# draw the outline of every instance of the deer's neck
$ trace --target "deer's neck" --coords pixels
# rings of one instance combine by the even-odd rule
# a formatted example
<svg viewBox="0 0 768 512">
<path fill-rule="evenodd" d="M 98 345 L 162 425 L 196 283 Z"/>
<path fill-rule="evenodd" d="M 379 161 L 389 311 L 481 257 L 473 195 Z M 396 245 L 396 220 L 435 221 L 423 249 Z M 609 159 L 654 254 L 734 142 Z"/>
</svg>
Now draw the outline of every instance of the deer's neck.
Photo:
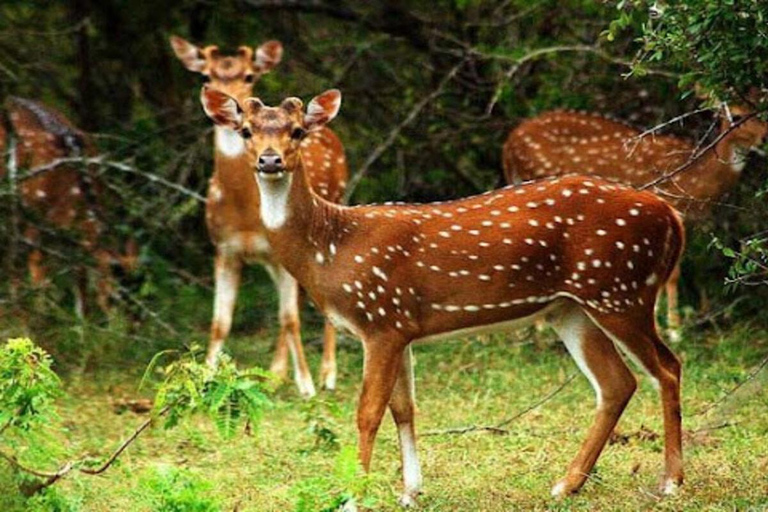
<svg viewBox="0 0 768 512">
<path fill-rule="evenodd" d="M 315 194 L 308 185 L 300 159 L 298 168 L 281 179 L 276 180 L 257 175 L 260 198 L 260 211 L 262 220 L 278 261 L 302 283 L 311 281 L 310 270 L 315 262 L 323 263 L 327 257 L 328 241 L 337 225 L 339 207 L 324 200 Z"/>
</svg>

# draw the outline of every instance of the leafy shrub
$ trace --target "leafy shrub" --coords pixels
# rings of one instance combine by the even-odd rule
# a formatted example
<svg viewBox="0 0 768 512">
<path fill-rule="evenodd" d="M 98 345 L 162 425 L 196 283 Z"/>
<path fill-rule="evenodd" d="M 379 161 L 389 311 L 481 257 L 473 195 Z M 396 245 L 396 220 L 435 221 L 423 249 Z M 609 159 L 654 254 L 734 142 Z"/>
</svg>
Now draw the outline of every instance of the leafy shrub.
<svg viewBox="0 0 768 512">
<path fill-rule="evenodd" d="M 43 349 L 38 347 L 28 338 L 9 339 L 0 349 L 0 433 L 12 427 L 27 431 L 35 424 L 47 422 L 53 413 L 52 402 L 61 393 L 59 377 L 51 369 L 52 359 Z"/>
<path fill-rule="evenodd" d="M 232 437 L 240 424 L 245 420 L 256 425 L 261 418 L 264 410 L 272 404 L 269 395 L 274 389 L 274 380 L 270 373 L 256 367 L 240 371 L 228 356 L 221 355 L 216 370 L 198 361 L 199 350 L 195 347 L 179 359 L 162 369 L 163 380 L 158 389 L 155 399 L 154 415 L 165 415 L 164 428 L 173 428 L 184 417 L 197 413 L 204 413 L 214 422 L 220 435 L 226 438 Z M 154 367 L 155 359 L 149 368 Z"/>
<path fill-rule="evenodd" d="M 323 475 L 301 481 L 292 488 L 292 493 L 295 497 L 295 512 L 333 512 L 339 510 L 347 504 L 353 502 L 365 508 L 376 509 L 377 502 L 367 493 L 372 481 L 371 474 L 364 474 L 359 465 L 356 449 L 344 446 L 336 457 L 334 471 Z"/>
<path fill-rule="evenodd" d="M 207 495 L 211 488 L 210 483 L 198 477 L 191 472 L 187 470 L 166 465 L 158 465 L 149 475 L 142 479 L 141 486 L 146 492 L 146 499 L 154 512 L 213 512 L 222 510 L 222 504 L 217 500 Z"/>
</svg>

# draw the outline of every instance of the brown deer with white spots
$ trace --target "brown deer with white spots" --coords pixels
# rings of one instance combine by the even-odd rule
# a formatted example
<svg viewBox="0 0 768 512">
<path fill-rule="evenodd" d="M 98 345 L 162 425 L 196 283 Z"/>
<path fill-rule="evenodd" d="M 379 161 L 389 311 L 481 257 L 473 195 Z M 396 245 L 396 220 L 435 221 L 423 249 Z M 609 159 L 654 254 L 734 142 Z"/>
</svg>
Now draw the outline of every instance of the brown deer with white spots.
<svg viewBox="0 0 768 512">
<path fill-rule="evenodd" d="M 359 337 L 364 345 L 363 384 L 358 408 L 359 456 L 366 471 L 370 465 L 374 440 L 387 405 L 391 409 L 399 434 L 404 486 L 401 504 L 413 505 L 422 483 L 414 429 L 414 391 L 410 347 L 413 341 L 432 340 L 506 328 L 540 317 L 548 317 L 597 394 L 597 417 L 579 453 L 552 492 L 561 497 L 581 488 L 637 385 L 621 354 L 621 350 L 639 363 L 659 386 L 664 413 L 666 471 L 663 486 L 671 493 L 683 480 L 681 439 L 680 362 L 657 335 L 653 309 L 660 289 L 676 265 L 684 245 L 684 231 L 675 209 L 654 195 L 597 179 L 566 177 L 492 191 L 479 196 L 444 203 L 346 207 L 322 199 L 308 184 L 300 140 L 329 122 L 338 112 L 342 96 L 335 89 L 312 99 L 305 112 L 299 98 L 287 98 L 277 107 L 266 107 L 257 97 L 239 101 L 205 86 L 201 98 L 205 111 L 216 123 L 251 136 L 244 140 L 246 154 L 259 185 L 261 211 L 270 244 L 278 257 L 330 318 Z"/>
<path fill-rule="evenodd" d="M 230 331 L 243 263 L 258 263 L 264 265 L 278 289 L 280 333 L 270 370 L 281 377 L 287 376 L 289 348 L 293 360 L 296 383 L 302 395 L 311 396 L 316 392 L 304 354 L 300 334 L 299 303 L 299 289 L 295 279 L 285 270 L 269 244 L 260 213 L 260 199 L 244 149 L 242 135 L 228 127 L 216 125 L 214 136 L 214 174 L 210 181 L 206 207 L 206 219 L 210 237 L 216 247 L 214 311 L 207 360 L 213 365 Z M 264 74 L 269 72 L 282 60 L 283 47 L 278 41 L 269 41 L 254 49 L 243 45 L 232 56 L 222 55 L 215 44 L 200 48 L 174 35 L 171 39 L 172 49 L 187 69 L 201 74 L 210 86 L 240 100 L 251 95 L 256 81 Z M 348 173 L 344 149 L 338 137 L 328 128 L 314 133 L 302 140 L 301 147 L 310 185 L 324 199 L 334 202 L 342 201 Z M 325 389 L 334 389 L 336 381 L 336 334 L 332 324 L 325 322 L 320 380 Z"/>
<path fill-rule="evenodd" d="M 111 268 L 113 264 L 119 264 L 128 272 L 136 267 L 138 256 L 135 241 L 131 239 L 126 243 L 124 253 L 108 248 L 107 234 L 100 216 L 104 188 L 91 168 L 77 163 L 59 164 L 23 180 L 20 172 L 51 164 L 62 158 L 92 157 L 97 153 L 95 145 L 89 136 L 74 126 L 63 114 L 38 102 L 16 97 L 8 97 L 3 120 L 0 124 L 0 152 L 5 156 L 0 163 L 0 177 L 13 172 L 13 181 L 18 184 L 20 202 L 27 214 L 32 213 L 50 226 L 75 233 L 84 251 L 92 257 L 95 263 L 97 305 L 105 313 L 109 311 L 114 285 Z M 47 269 L 44 263 L 41 228 L 27 221 L 23 227 L 23 236 L 26 243 L 32 247 L 27 262 L 31 284 L 39 289 L 47 284 Z M 77 313 L 81 316 L 85 314 L 88 304 L 88 268 L 78 263 L 76 267 L 75 297 Z"/>
<path fill-rule="evenodd" d="M 552 111 L 524 121 L 510 133 L 503 149 L 503 162 L 506 178 L 509 183 L 546 177 L 577 173 L 597 176 L 636 187 L 646 185 L 685 164 L 696 151 L 695 144 L 678 137 L 669 135 L 650 135 L 640 138 L 641 131 L 616 121 L 593 114 L 568 111 Z M 684 171 L 653 187 L 653 191 L 684 213 L 687 220 L 699 218 L 707 212 L 709 202 L 721 196 L 734 186 L 746 161 L 746 153 L 762 143 L 768 133 L 768 125 L 756 118 L 750 118 L 729 132 L 708 152 Z M 679 267 L 673 273 L 666 285 L 667 301 L 667 318 L 670 337 L 676 341 L 679 337 L 678 289 Z M 749 110 L 738 107 L 731 107 L 731 116 L 723 116 L 720 129 L 726 132 L 738 117 L 750 114 Z"/>
</svg>

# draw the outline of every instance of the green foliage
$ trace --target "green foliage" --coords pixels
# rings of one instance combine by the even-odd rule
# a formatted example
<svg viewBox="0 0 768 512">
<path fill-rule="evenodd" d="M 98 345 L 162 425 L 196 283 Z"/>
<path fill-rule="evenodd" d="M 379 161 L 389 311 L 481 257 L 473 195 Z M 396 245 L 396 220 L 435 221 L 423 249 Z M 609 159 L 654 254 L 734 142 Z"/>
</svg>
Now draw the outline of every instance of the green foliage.
<svg viewBox="0 0 768 512">
<path fill-rule="evenodd" d="M 223 509 L 222 502 L 210 496 L 211 483 L 194 475 L 191 471 L 166 465 L 159 465 L 152 470 L 149 475 L 142 478 L 141 487 L 146 494 L 145 501 L 149 502 L 152 512 L 216 512 Z"/>
<path fill-rule="evenodd" d="M 642 73 L 646 64 L 660 64 L 681 71 L 680 85 L 684 90 L 696 84 L 726 100 L 744 100 L 753 88 L 765 88 L 768 84 L 768 38 L 765 33 L 768 22 L 768 3 L 761 1 L 711 0 L 692 0 L 669 2 L 642 0 L 627 0 L 618 3 L 622 11 L 618 19 L 612 22 L 607 33 L 612 40 L 620 30 L 640 21 L 642 50 L 635 64 L 635 70 Z"/>
<path fill-rule="evenodd" d="M 53 414 L 52 401 L 61 394 L 59 377 L 51 369 L 52 359 L 42 348 L 38 347 L 28 338 L 9 339 L 0 349 L 0 432 L 12 427 L 27 431 L 34 425 L 48 422 Z"/>
<path fill-rule="evenodd" d="M 324 398 L 316 397 L 302 404 L 302 417 L 308 429 L 314 440 L 312 450 L 335 451 L 339 449 L 340 445 L 338 435 L 339 428 L 338 420 L 342 413 L 342 409 L 336 401 L 330 398 Z"/>
<path fill-rule="evenodd" d="M 351 501 L 364 508 L 376 509 L 377 501 L 367 493 L 371 484 L 371 476 L 364 473 L 359 465 L 356 450 L 349 447 L 343 447 L 336 458 L 333 473 L 323 475 L 301 481 L 292 488 L 292 493 L 295 497 L 295 512 L 335 512 Z"/>
<path fill-rule="evenodd" d="M 273 391 L 275 382 L 270 373 L 256 367 L 240 371 L 228 356 L 222 355 L 215 370 L 206 364 L 198 361 L 200 351 L 194 347 L 179 358 L 162 369 L 163 380 L 159 386 L 155 397 L 154 414 L 157 416 L 164 415 L 164 428 L 173 428 L 183 418 L 196 413 L 201 413 L 207 416 L 214 422 L 220 435 L 226 438 L 232 437 L 244 420 L 257 426 L 265 409 L 272 405 L 269 396 Z M 148 371 L 152 369 L 161 353 L 150 364 Z"/>
<path fill-rule="evenodd" d="M 48 487 L 26 500 L 25 505 L 27 512 L 76 512 L 81 509 L 81 501 L 63 493 L 59 489 L 52 487 Z"/>
<path fill-rule="evenodd" d="M 741 285 L 751 286 L 762 285 L 768 285 L 768 238 L 763 234 L 743 241 L 739 250 L 726 245 L 717 237 L 713 238 L 712 245 L 721 251 L 723 255 L 732 261 L 725 283 L 731 288 Z"/>
</svg>

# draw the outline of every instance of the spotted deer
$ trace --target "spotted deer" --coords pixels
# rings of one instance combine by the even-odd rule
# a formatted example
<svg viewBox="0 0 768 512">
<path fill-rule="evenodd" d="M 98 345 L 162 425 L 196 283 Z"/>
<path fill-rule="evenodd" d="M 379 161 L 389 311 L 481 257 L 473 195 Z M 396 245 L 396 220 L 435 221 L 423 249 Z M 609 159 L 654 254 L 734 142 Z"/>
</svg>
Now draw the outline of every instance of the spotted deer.
<svg viewBox="0 0 768 512">
<path fill-rule="evenodd" d="M 503 148 L 503 164 L 508 183 L 545 177 L 576 173 L 598 176 L 637 187 L 644 185 L 673 171 L 687 162 L 696 150 L 694 144 L 676 136 L 666 135 L 641 136 L 641 131 L 616 121 L 594 114 L 569 111 L 553 111 L 525 121 L 511 131 Z M 687 220 L 699 218 L 705 214 L 710 201 L 721 196 L 734 186 L 745 164 L 746 152 L 763 142 L 768 130 L 768 124 L 752 117 L 727 133 L 714 147 L 686 170 L 655 186 L 651 189 L 683 212 Z M 667 319 L 671 340 L 679 340 L 678 283 L 680 273 L 677 267 L 666 284 L 667 304 Z M 746 116 L 750 111 L 740 107 L 731 107 L 732 116 L 723 116 L 720 129 L 724 132 L 730 129 L 735 117 Z"/>
<path fill-rule="evenodd" d="M 583 485 L 637 385 L 619 350 L 638 362 L 660 388 L 664 414 L 666 471 L 663 486 L 671 493 L 683 480 L 681 437 L 680 384 L 681 364 L 657 334 L 654 311 L 657 295 L 679 260 L 684 242 L 684 231 L 676 210 L 655 195 L 597 179 L 573 176 L 525 184 L 450 202 L 347 207 L 324 200 L 309 186 L 301 146 L 302 138 L 321 128 L 338 114 L 341 92 L 332 89 L 312 99 L 305 111 L 299 98 L 287 98 L 277 107 L 268 107 L 255 97 L 241 101 L 205 86 L 200 97 L 205 111 L 215 123 L 252 136 L 244 139 L 246 157 L 259 185 L 261 213 L 271 248 L 328 317 L 360 338 L 364 348 L 363 384 L 357 411 L 360 461 L 369 470 L 374 440 L 388 404 L 398 429 L 404 481 L 402 505 L 413 505 L 422 485 L 414 425 L 414 386 L 410 343 L 511 328 L 520 322 L 542 317 L 549 318 L 576 362 L 594 388 L 597 399 L 597 416 L 579 453 L 551 492 L 560 497 L 576 491 Z"/>
<path fill-rule="evenodd" d="M 123 251 L 113 249 L 101 217 L 104 187 L 91 168 L 75 163 L 54 165 L 28 177 L 22 176 L 22 171 L 54 164 L 57 159 L 95 156 L 97 151 L 91 138 L 72 124 L 64 115 L 50 107 L 28 99 L 9 97 L 5 104 L 4 122 L 0 123 L 0 152 L 5 156 L 0 163 L 0 178 L 9 175 L 18 190 L 23 211 L 21 217 L 24 240 L 31 248 L 26 262 L 32 286 L 40 288 L 46 285 L 48 272 L 42 248 L 42 229 L 29 217 L 36 217 L 49 226 L 75 233 L 78 242 L 95 263 L 97 305 L 105 313 L 109 311 L 114 285 L 111 266 L 118 264 L 129 272 L 137 266 L 137 245 L 133 239 L 128 240 Z M 76 263 L 75 307 L 80 316 L 86 314 L 89 276 L 88 266 Z"/>
<path fill-rule="evenodd" d="M 258 263 L 263 264 L 276 285 L 279 296 L 280 333 L 270 370 L 281 377 L 286 377 L 289 348 L 293 359 L 295 377 L 300 393 L 306 396 L 315 395 L 315 389 L 305 358 L 300 336 L 299 303 L 299 289 L 295 279 L 284 268 L 269 243 L 259 210 L 260 198 L 244 151 L 243 134 L 222 125 L 216 125 L 214 133 L 214 174 L 210 181 L 206 206 L 206 219 L 210 237 L 216 248 L 214 311 L 207 359 L 209 364 L 214 364 L 230 330 L 243 263 Z M 262 75 L 271 71 L 282 59 L 283 47 L 278 41 L 269 41 L 254 49 L 241 45 L 235 55 L 224 56 L 215 45 L 200 48 L 178 37 L 171 37 L 171 45 L 176 55 L 188 70 L 202 74 L 209 86 L 242 100 L 252 94 L 254 84 Z M 329 129 L 323 129 L 302 138 L 301 147 L 310 185 L 324 199 L 334 202 L 342 201 L 348 173 L 343 146 L 337 136 Z M 334 389 L 336 382 L 336 335 L 332 324 L 326 320 L 320 380 L 325 389 Z"/>
</svg>

